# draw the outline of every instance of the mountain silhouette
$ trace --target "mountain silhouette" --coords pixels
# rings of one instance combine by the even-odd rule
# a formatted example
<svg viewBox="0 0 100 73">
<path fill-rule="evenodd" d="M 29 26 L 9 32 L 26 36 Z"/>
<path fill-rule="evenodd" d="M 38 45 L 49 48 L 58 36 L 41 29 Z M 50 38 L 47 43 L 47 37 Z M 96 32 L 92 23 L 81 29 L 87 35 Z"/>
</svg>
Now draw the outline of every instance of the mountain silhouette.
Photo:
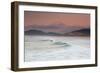
<svg viewBox="0 0 100 73">
<path fill-rule="evenodd" d="M 42 35 L 46 34 L 46 33 L 40 30 L 30 29 L 32 30 L 25 31 L 25 34 L 28 35 Z"/>
<path fill-rule="evenodd" d="M 31 30 L 25 31 L 25 35 L 60 35 L 62 34 L 51 32 L 45 32 L 40 30 L 32 29 Z"/>
<path fill-rule="evenodd" d="M 90 34 L 90 29 L 82 29 L 74 31 L 68 33 L 60 34 L 62 33 L 50 32 L 45 32 L 40 30 L 33 29 L 25 31 L 25 35 L 47 35 L 60 36 L 89 36 Z"/>
<path fill-rule="evenodd" d="M 65 33 L 65 35 L 76 36 L 89 36 L 90 34 L 90 29 L 89 28 L 87 29 L 82 29 L 74 31 L 67 33 Z"/>
</svg>

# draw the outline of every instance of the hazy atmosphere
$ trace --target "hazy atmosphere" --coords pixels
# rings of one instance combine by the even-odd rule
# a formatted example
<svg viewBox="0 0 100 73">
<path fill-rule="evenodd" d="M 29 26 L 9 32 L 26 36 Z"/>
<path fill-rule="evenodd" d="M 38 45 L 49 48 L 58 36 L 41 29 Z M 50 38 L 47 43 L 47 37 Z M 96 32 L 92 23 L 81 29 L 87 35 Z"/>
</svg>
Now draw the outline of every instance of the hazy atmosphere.
<svg viewBox="0 0 100 73">
<path fill-rule="evenodd" d="M 89 28 L 90 26 L 90 14 L 85 14 L 79 13 L 81 14 L 77 13 L 57 13 L 51 12 L 53 13 L 49 12 L 39 12 L 29 11 L 25 11 L 24 16 L 25 20 L 24 18 L 25 27 L 25 30 L 29 30 L 34 28 L 35 29 L 42 30 L 48 32 L 56 32 L 61 33 L 68 32 L 76 30 L 85 28 Z"/>
<path fill-rule="evenodd" d="M 90 57 L 91 50 L 90 47 L 90 14 L 78 13 L 65 13 L 43 12 L 25 11 L 24 14 L 24 33 L 25 38 L 24 43 L 25 47 L 25 51 L 24 56 L 25 54 L 24 60 L 25 62 L 38 61 L 47 61 L 64 60 L 74 60 L 85 59 L 89 59 Z"/>
</svg>

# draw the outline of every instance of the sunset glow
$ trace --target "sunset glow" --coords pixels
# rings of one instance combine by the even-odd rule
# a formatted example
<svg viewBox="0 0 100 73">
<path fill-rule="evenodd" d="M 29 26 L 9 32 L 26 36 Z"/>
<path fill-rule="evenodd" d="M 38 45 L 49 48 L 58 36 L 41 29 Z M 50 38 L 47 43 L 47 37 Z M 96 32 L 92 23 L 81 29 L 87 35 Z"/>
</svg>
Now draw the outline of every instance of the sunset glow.
<svg viewBox="0 0 100 73">
<path fill-rule="evenodd" d="M 90 14 L 76 13 L 59 13 L 55 12 L 57 13 L 51 12 L 53 13 L 49 12 L 39 12 L 29 11 L 25 11 L 24 14 L 24 18 L 25 30 L 33 29 L 37 29 L 42 30 L 47 32 L 51 31 L 49 32 L 69 32 L 75 30 L 86 28 L 89 28 L 90 26 Z"/>
</svg>

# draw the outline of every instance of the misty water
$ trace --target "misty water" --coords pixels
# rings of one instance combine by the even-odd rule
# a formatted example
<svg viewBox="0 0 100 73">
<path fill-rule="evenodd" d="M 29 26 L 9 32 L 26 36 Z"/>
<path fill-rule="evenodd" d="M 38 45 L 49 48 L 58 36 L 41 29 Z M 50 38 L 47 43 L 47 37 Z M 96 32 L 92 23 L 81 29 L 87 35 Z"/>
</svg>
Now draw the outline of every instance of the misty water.
<svg viewBox="0 0 100 73">
<path fill-rule="evenodd" d="M 39 36 L 25 35 L 25 43 L 24 41 L 25 49 L 24 47 L 25 51 L 24 56 L 25 56 L 24 58 L 25 62 L 38 61 L 48 61 L 63 60 L 74 60 L 85 59 L 89 59 L 90 57 L 91 50 L 90 47 L 90 38 L 88 37 L 76 36 L 70 37 L 72 36 Z"/>
</svg>

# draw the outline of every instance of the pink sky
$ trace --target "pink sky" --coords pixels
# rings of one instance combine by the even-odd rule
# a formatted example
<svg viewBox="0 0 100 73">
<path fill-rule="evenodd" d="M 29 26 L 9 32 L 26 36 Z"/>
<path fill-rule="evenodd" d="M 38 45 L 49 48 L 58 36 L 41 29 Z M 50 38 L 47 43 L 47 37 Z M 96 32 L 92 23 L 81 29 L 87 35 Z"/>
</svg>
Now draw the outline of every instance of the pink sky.
<svg viewBox="0 0 100 73">
<path fill-rule="evenodd" d="M 30 29 L 38 29 L 43 30 L 49 32 L 47 31 L 58 32 L 64 32 L 69 31 L 67 32 L 79 29 L 88 28 L 90 27 L 90 14 L 86 14 L 76 13 L 56 13 L 52 12 L 54 13 L 48 12 L 39 12 L 29 11 L 25 11 L 24 14 L 24 18 L 25 30 Z"/>
</svg>

